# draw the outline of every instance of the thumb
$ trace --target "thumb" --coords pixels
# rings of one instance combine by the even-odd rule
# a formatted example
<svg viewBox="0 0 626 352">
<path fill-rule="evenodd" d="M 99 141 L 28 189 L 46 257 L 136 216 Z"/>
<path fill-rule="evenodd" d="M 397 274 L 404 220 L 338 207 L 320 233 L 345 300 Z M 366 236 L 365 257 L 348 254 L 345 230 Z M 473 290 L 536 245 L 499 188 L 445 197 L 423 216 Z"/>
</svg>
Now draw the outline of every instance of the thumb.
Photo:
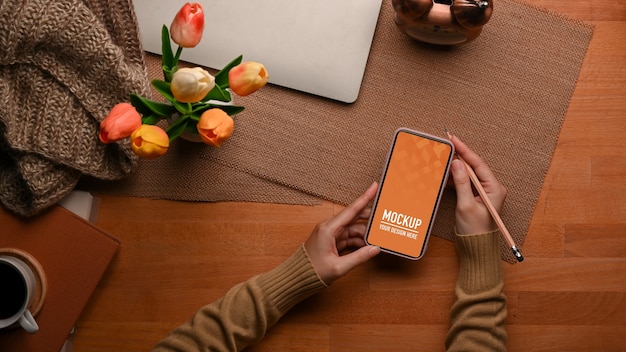
<svg viewBox="0 0 626 352">
<path fill-rule="evenodd" d="M 346 274 L 351 270 L 357 266 L 361 264 L 366 262 L 380 253 L 380 248 L 376 246 L 366 245 L 348 254 L 344 255 L 339 258 L 341 263 L 340 270 L 340 275 L 342 276 Z"/>
<path fill-rule="evenodd" d="M 456 159 L 452 161 L 451 168 L 454 183 L 457 195 L 457 203 L 462 204 L 474 200 L 474 196 L 472 190 L 471 182 L 464 163 L 462 160 Z"/>
</svg>

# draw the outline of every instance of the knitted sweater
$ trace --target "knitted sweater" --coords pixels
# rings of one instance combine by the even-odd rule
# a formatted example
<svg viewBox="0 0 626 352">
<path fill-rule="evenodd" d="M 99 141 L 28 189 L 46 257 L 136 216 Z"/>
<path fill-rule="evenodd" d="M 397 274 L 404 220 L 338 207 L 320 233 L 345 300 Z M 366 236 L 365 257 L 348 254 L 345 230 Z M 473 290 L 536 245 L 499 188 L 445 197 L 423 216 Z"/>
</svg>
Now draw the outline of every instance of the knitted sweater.
<svg viewBox="0 0 626 352">
<path fill-rule="evenodd" d="M 450 314 L 450 321 L 451 325 L 446 340 L 447 351 L 506 351 L 506 340 L 505 321 L 507 316 L 506 305 L 506 299 L 503 293 L 503 273 L 500 261 L 499 230 L 484 234 L 464 236 L 456 235 L 455 239 L 456 247 L 460 262 L 459 273 L 455 288 L 456 301 L 452 307 Z"/>
<path fill-rule="evenodd" d="M 136 20 L 131 0 L 12 0 L 0 2 L 0 202 L 15 213 L 26 216 L 35 215 L 56 202 L 72 190 L 83 173 L 102 179 L 118 179 L 131 172 L 137 161 L 127 141 L 106 145 L 99 142 L 98 135 L 99 124 L 115 104 L 129 99 L 129 93 L 150 94 L 147 71 L 139 40 Z"/>
<path fill-rule="evenodd" d="M 239 351 L 260 341 L 271 326 L 294 305 L 326 287 L 316 274 L 302 246 L 288 259 L 273 270 L 257 276 L 230 289 L 224 297 L 200 309 L 190 320 L 174 330 L 154 347 L 153 352 L 182 351 Z M 455 291 L 457 299 L 451 310 L 451 325 L 445 344 L 449 351 L 505 351 L 506 334 L 504 326 L 506 315 L 506 301 L 502 292 L 503 286 L 499 249 L 499 233 L 495 231 L 486 234 L 459 236 L 455 239 L 460 260 L 460 269 Z"/>
</svg>

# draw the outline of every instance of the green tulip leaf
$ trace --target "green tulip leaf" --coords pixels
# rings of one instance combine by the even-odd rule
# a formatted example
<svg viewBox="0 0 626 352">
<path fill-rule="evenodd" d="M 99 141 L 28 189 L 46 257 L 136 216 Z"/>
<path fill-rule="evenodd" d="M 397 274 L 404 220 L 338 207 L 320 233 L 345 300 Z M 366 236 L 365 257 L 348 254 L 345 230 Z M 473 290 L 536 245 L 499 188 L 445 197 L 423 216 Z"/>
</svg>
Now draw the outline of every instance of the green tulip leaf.
<svg viewBox="0 0 626 352">
<path fill-rule="evenodd" d="M 228 74 L 231 69 L 236 66 L 240 64 L 242 61 L 243 56 L 239 55 L 238 57 L 233 60 L 221 69 L 215 76 L 215 81 L 216 85 L 221 87 L 222 88 L 226 88 L 229 86 L 228 79 Z"/>
<path fill-rule="evenodd" d="M 204 111 L 208 110 L 208 107 L 206 107 L 206 108 L 198 110 L 194 110 L 189 116 L 191 120 L 195 121 L 196 123 L 199 122 L 200 118 Z"/>
<path fill-rule="evenodd" d="M 176 66 L 175 66 L 172 68 L 163 66 L 162 69 L 165 82 L 171 82 L 173 78 L 174 73 L 177 71 L 178 67 Z"/>
<path fill-rule="evenodd" d="M 155 114 L 161 117 L 168 117 L 176 111 L 173 106 L 148 99 L 133 93 L 129 95 L 131 104 L 135 107 L 140 114 L 146 116 L 150 116 Z"/>
<path fill-rule="evenodd" d="M 234 115 L 241 112 L 245 109 L 243 106 L 229 105 L 208 104 L 200 106 L 196 106 L 189 115 L 190 119 L 194 120 L 194 121 L 198 123 L 203 113 L 209 109 L 218 108 L 224 111 L 230 116 Z"/>
<path fill-rule="evenodd" d="M 204 104 L 200 106 L 197 106 L 193 109 L 189 115 L 191 119 L 195 121 L 195 122 L 199 122 L 199 121 L 201 117 L 204 112 L 215 107 L 217 105 L 209 104 Z"/>
<path fill-rule="evenodd" d="M 201 115 L 207 110 L 215 108 L 218 108 L 224 111 L 229 115 L 234 115 L 243 111 L 246 107 L 234 105 L 230 105 L 212 104 L 210 103 L 205 105 L 200 106 L 196 106 L 190 113 L 193 120 L 199 121 Z"/>
<path fill-rule="evenodd" d="M 155 115 L 148 115 L 142 117 L 142 124 L 153 125 L 154 125 L 159 122 L 162 118 L 161 116 Z"/>
<path fill-rule="evenodd" d="M 171 142 L 182 134 L 185 130 L 189 122 L 189 117 L 188 115 L 180 118 L 173 123 L 165 130 L 169 137 L 170 142 Z"/>
<path fill-rule="evenodd" d="M 230 116 L 234 115 L 241 112 L 245 109 L 243 106 L 229 105 L 219 105 L 209 104 L 210 106 L 214 108 L 218 108 L 222 110 L 228 114 Z"/>
<path fill-rule="evenodd" d="M 205 102 L 209 100 L 216 100 L 220 101 L 227 102 L 231 101 L 231 96 L 230 92 L 226 90 L 221 88 L 220 86 L 216 84 L 214 88 L 200 101 Z"/>
<path fill-rule="evenodd" d="M 178 111 L 183 115 L 187 115 L 191 113 L 193 109 L 193 108 L 192 104 L 188 103 L 182 103 L 178 101 L 174 100 L 173 103 L 173 104 L 177 111 Z"/>
<path fill-rule="evenodd" d="M 151 82 L 153 86 L 164 98 L 173 103 L 175 99 L 171 91 L 171 83 L 160 80 L 156 80 L 156 79 Z"/>
<path fill-rule="evenodd" d="M 190 122 L 186 125 L 185 130 L 186 131 L 192 133 L 198 134 L 197 125 L 196 123 L 192 123 Z"/>
<path fill-rule="evenodd" d="M 162 65 L 165 73 L 166 67 L 168 71 L 172 69 L 174 65 L 174 56 L 171 45 L 169 32 L 167 26 L 163 24 L 161 37 L 162 43 Z"/>
</svg>

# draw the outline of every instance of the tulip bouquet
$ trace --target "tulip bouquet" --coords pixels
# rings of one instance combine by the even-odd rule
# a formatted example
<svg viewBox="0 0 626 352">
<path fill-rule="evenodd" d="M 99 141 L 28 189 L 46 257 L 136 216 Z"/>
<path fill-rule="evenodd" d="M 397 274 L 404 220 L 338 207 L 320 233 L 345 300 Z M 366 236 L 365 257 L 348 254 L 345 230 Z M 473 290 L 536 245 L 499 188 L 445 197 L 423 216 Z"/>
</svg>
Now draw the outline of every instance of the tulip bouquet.
<svg viewBox="0 0 626 352">
<path fill-rule="evenodd" d="M 193 48 L 200 42 L 204 28 L 204 11 L 199 3 L 186 3 L 176 15 L 169 29 L 164 25 L 162 29 L 162 65 L 164 80 L 152 80 L 152 86 L 165 98 L 166 102 L 154 101 L 136 94 L 130 94 L 130 103 L 122 102 L 113 107 L 100 126 L 99 138 L 102 143 L 109 143 L 130 137 L 131 148 L 138 156 L 146 158 L 156 158 L 166 153 L 172 141 L 185 133 L 191 133 L 198 136 L 204 143 L 218 147 L 233 134 L 234 122 L 231 116 L 244 110 L 244 106 L 232 105 L 232 92 L 240 96 L 246 96 L 258 90 L 267 83 L 269 76 L 264 66 L 256 62 L 242 62 L 242 56 L 237 57 L 214 75 L 199 67 L 189 68 L 178 68 L 178 62 L 183 48 Z M 164 129 L 156 125 L 162 120 L 169 121 L 169 126 Z M 179 45 L 175 54 L 172 49 L 171 41 Z"/>
</svg>

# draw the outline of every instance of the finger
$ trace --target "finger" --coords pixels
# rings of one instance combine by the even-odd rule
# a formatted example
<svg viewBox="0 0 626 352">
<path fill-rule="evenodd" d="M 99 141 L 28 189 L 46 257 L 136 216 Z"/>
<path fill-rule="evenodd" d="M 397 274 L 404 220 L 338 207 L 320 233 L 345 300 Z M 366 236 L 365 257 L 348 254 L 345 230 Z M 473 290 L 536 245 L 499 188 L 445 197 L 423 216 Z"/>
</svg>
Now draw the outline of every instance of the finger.
<svg viewBox="0 0 626 352">
<path fill-rule="evenodd" d="M 359 222 L 351 225 L 347 228 L 348 237 L 351 238 L 357 237 L 358 238 L 363 238 L 367 229 L 367 224 L 363 222 Z"/>
<path fill-rule="evenodd" d="M 366 243 L 363 238 L 345 238 L 338 241 L 337 240 L 336 247 L 338 252 L 341 252 L 346 249 L 351 248 L 358 248 L 362 247 L 366 245 Z"/>
<path fill-rule="evenodd" d="M 348 247 L 360 247 L 365 244 L 364 237 L 367 228 L 367 224 L 363 223 L 355 223 L 348 226 L 343 233 L 343 234 L 336 239 L 336 245 L 338 250 L 342 250 Z"/>
<path fill-rule="evenodd" d="M 349 272 L 350 270 L 359 265 L 366 262 L 375 256 L 380 253 L 380 248 L 376 246 L 364 246 L 356 250 L 343 256 L 338 258 L 338 270 L 341 276 L 342 276 Z"/>
<path fill-rule="evenodd" d="M 353 221 L 364 209 L 368 204 L 375 196 L 377 190 L 378 184 L 377 182 L 374 182 L 365 192 L 354 201 L 341 211 L 335 216 L 328 221 L 329 226 L 336 229 L 347 225 Z"/>
<path fill-rule="evenodd" d="M 493 182 L 497 182 L 496 178 L 489 167 L 481 157 L 473 151 L 463 142 L 456 136 L 452 136 L 451 140 L 455 146 L 456 153 L 463 158 L 474 171 L 481 182 L 485 182 L 488 183 Z"/>
<path fill-rule="evenodd" d="M 452 174 L 457 196 L 457 204 L 462 207 L 464 207 L 474 201 L 475 199 L 472 189 L 471 182 L 468 174 L 466 170 L 466 167 L 463 161 L 459 159 L 454 159 L 451 164 L 451 168 Z"/>
<path fill-rule="evenodd" d="M 360 220 L 369 219 L 371 215 L 372 211 L 372 207 L 368 207 L 364 209 L 359 213 L 358 218 Z"/>
</svg>

